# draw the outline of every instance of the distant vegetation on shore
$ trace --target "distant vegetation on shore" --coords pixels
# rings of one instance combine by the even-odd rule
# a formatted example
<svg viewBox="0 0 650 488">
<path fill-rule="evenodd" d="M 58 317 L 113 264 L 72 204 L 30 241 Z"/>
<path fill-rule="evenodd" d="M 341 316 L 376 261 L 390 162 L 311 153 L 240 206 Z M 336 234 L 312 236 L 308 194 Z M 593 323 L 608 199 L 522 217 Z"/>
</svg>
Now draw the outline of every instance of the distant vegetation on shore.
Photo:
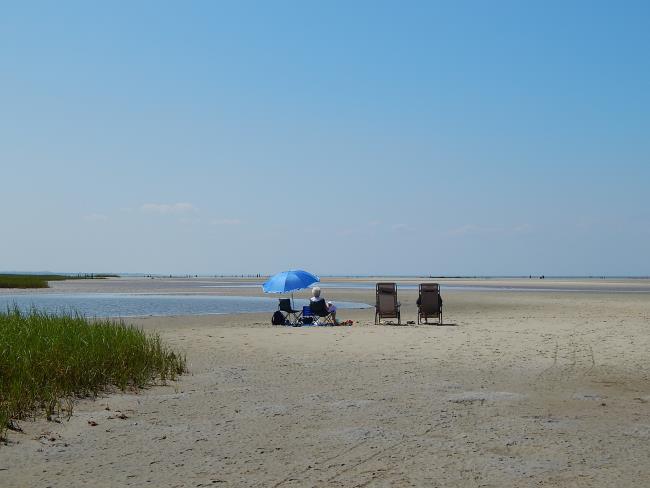
<svg viewBox="0 0 650 488">
<path fill-rule="evenodd" d="M 121 389 L 140 388 L 159 380 L 173 379 L 187 370 L 185 356 L 168 348 L 157 334 L 151 334 L 123 323 L 110 320 L 90 320 L 77 314 L 48 314 L 34 310 L 24 313 L 15 308 L 0 313 L 0 438 L 4 437 L 6 430 L 15 426 L 14 421 L 44 412 L 48 417 L 56 413 L 71 414 L 73 398 L 95 396 L 100 392 L 113 387 Z"/>
<path fill-rule="evenodd" d="M 34 274 L 0 274 L 0 288 L 19 288 L 23 289 L 36 288 L 49 288 L 48 281 L 58 281 L 76 279 L 104 279 L 110 277 L 117 277 L 117 275 L 107 274 L 81 274 L 71 275 L 49 274 L 38 275 Z"/>
</svg>

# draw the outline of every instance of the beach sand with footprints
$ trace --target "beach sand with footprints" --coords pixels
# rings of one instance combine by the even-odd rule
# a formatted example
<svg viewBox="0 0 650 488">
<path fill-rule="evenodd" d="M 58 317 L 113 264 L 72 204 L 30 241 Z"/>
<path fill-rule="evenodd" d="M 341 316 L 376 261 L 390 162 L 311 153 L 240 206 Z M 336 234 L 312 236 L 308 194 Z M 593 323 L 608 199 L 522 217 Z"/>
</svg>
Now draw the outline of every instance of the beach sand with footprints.
<svg viewBox="0 0 650 488">
<path fill-rule="evenodd" d="M 340 311 L 340 319 L 353 319 L 353 327 L 273 327 L 268 314 L 156 317 L 128 319 L 136 325 L 159 332 L 166 342 L 186 353 L 190 372 L 177 381 L 138 392 L 116 393 L 78 402 L 71 418 L 20 422 L 23 432 L 10 432 L 7 445 L 0 446 L 0 483 L 1 487 L 142 486 L 256 486 L 263 487 L 348 486 L 522 487 L 643 486 L 650 484 L 650 297 L 650 283 L 642 280 L 475 280 L 454 281 L 471 288 L 444 288 L 445 280 L 410 280 L 443 282 L 444 325 L 374 325 L 374 309 Z M 90 282 L 54 283 L 54 291 L 135 291 L 159 287 L 170 292 L 184 287 L 176 280 L 148 280 L 132 278 Z M 374 302 L 373 288 L 322 288 L 327 299 Z M 399 291 L 404 321 L 415 320 L 417 291 L 405 288 Z M 202 288 L 206 294 L 260 295 L 258 288 Z M 568 281 L 578 291 L 566 291 Z"/>
</svg>

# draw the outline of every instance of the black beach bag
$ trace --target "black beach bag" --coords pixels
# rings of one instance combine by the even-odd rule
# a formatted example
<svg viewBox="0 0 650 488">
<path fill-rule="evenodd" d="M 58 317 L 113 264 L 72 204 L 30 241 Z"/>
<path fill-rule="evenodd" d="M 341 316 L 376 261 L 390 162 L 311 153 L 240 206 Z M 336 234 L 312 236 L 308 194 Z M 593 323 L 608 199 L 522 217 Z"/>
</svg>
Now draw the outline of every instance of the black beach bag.
<svg viewBox="0 0 650 488">
<path fill-rule="evenodd" d="M 272 317 L 272 325 L 285 325 L 285 318 L 282 312 L 278 310 L 279 311 L 275 311 Z"/>
</svg>

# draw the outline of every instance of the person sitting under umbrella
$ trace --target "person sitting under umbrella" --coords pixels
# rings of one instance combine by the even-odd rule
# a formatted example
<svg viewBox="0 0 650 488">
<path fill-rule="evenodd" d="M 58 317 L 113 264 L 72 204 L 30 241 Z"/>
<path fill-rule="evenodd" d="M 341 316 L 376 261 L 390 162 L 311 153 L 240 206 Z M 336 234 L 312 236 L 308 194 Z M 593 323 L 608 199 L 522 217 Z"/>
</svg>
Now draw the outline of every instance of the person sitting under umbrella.
<svg viewBox="0 0 650 488">
<path fill-rule="evenodd" d="M 313 287 L 312 290 L 312 296 L 310 300 L 312 302 L 326 301 L 321 296 L 321 289 L 318 287 Z M 330 301 L 326 302 L 326 307 L 327 311 L 331 314 L 334 323 L 337 323 L 336 318 L 336 306 Z"/>
</svg>

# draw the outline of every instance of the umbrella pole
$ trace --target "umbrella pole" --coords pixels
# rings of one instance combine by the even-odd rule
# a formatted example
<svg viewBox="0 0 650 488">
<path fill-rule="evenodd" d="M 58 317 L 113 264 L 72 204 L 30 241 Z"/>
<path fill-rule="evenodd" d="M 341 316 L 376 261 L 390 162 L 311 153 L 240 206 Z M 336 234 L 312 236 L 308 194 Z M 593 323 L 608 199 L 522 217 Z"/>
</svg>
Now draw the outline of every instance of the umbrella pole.
<svg viewBox="0 0 650 488">
<path fill-rule="evenodd" d="M 295 310 L 294 305 L 294 300 L 293 293 L 292 291 L 291 296 L 292 310 Z"/>
</svg>

